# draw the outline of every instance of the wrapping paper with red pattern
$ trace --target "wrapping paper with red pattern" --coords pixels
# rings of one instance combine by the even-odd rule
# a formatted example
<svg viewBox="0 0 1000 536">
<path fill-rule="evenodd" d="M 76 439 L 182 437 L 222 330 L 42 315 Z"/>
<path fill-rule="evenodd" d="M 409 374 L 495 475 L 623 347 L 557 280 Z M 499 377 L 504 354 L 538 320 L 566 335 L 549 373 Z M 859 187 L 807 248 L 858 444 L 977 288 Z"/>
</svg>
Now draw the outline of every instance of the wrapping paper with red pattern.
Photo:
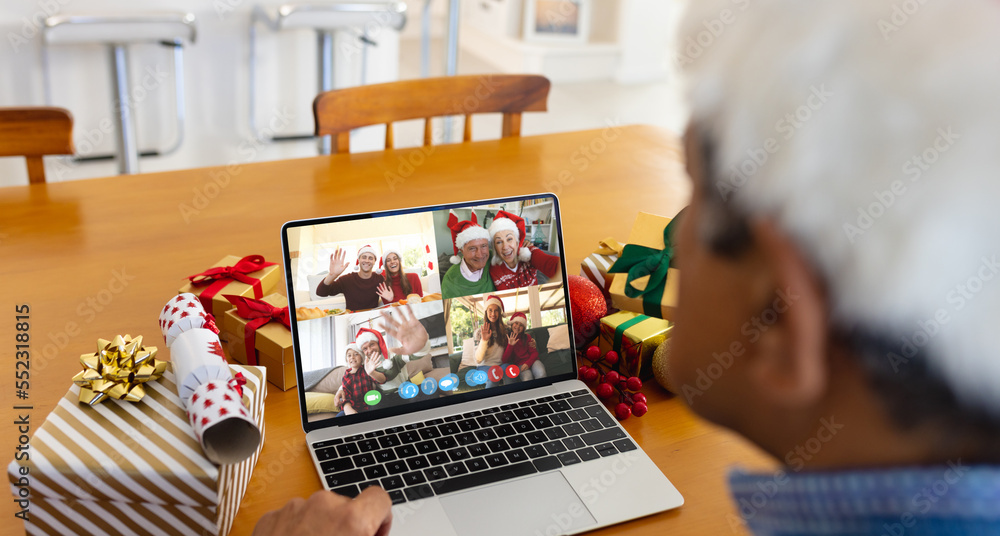
<svg viewBox="0 0 1000 536">
<path fill-rule="evenodd" d="M 198 299 L 189 293 L 173 297 L 161 313 L 161 328 L 169 349 L 179 397 L 199 442 L 209 460 L 220 465 L 238 463 L 252 455 L 260 444 L 262 436 L 259 429 L 242 402 L 242 389 L 238 380 L 234 378 L 226 361 L 214 322 L 209 322 L 211 315 L 206 314 Z"/>
<path fill-rule="evenodd" d="M 207 329 L 219 334 L 213 315 L 205 311 L 197 296 L 190 293 L 182 293 L 171 299 L 161 311 L 159 318 L 160 325 L 166 345 L 170 347 L 176 337 L 181 333 L 188 330 L 198 328 Z"/>
</svg>

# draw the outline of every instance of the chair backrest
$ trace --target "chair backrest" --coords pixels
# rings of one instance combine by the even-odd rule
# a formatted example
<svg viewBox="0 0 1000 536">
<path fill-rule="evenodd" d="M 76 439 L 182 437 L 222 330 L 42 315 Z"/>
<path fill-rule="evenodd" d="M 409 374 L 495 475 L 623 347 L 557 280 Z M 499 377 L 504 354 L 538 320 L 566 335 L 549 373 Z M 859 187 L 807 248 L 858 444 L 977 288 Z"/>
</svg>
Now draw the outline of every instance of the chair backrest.
<svg viewBox="0 0 1000 536">
<path fill-rule="evenodd" d="M 502 137 L 520 136 L 521 112 L 546 111 L 550 82 L 546 77 L 535 75 L 468 75 L 461 76 L 419 79 L 360 86 L 324 92 L 317 96 L 313 104 L 316 136 L 334 135 L 335 140 L 332 144 L 334 153 L 344 153 L 350 150 L 350 131 L 356 128 L 386 123 L 385 149 L 393 149 L 393 135 L 392 122 L 413 119 L 425 119 L 423 144 L 428 147 L 432 142 L 431 117 L 465 115 L 464 141 L 471 141 L 471 115 L 478 113 L 503 113 Z"/>
<path fill-rule="evenodd" d="M 45 182 L 45 174 L 42 155 L 56 155 L 73 154 L 74 150 L 72 139 L 73 118 L 70 112 L 62 108 L 46 107 L 16 107 L 14 108 L 0 108 L 0 156 L 22 156 L 26 157 L 29 180 L 32 184 Z"/>
</svg>

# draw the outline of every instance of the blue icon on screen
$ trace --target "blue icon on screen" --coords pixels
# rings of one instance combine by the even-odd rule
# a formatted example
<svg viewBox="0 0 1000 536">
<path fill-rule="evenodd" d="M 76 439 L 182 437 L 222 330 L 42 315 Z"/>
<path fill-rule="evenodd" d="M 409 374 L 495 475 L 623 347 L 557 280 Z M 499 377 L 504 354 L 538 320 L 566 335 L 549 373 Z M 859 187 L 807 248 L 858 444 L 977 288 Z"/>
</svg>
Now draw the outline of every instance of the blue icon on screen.
<svg viewBox="0 0 1000 536">
<path fill-rule="evenodd" d="M 469 386 L 473 386 L 482 385 L 487 383 L 487 375 L 485 371 L 482 371 L 473 369 L 468 371 L 465 378 L 466 382 Z"/>
<path fill-rule="evenodd" d="M 459 384 L 459 377 L 455 374 L 451 373 L 444 376 L 440 381 L 438 385 L 439 389 L 443 391 L 451 391 L 457 388 Z"/>
<path fill-rule="evenodd" d="M 419 394 L 420 390 L 417 385 L 411 382 L 403 382 L 400 386 L 398 391 L 401 398 L 406 399 L 411 399 L 415 397 Z"/>
<path fill-rule="evenodd" d="M 438 382 L 433 378 L 426 378 L 422 383 L 420 389 L 425 395 L 431 395 L 437 391 L 438 386 Z"/>
</svg>

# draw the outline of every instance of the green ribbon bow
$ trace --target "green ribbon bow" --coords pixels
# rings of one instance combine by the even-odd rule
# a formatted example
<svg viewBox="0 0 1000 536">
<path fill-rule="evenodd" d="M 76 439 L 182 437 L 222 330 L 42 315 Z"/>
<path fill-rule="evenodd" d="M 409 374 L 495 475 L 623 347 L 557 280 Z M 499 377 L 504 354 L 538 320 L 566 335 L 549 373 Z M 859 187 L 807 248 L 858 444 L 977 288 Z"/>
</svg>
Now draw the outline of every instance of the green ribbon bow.
<svg viewBox="0 0 1000 536">
<path fill-rule="evenodd" d="M 658 318 L 662 317 L 661 302 L 666 285 L 667 275 L 674 252 L 674 246 L 671 240 L 672 229 L 679 218 L 675 217 L 664 227 L 663 240 L 665 246 L 662 250 L 633 244 L 626 244 L 618 260 L 608 269 L 608 273 L 627 273 L 625 295 L 630 298 L 643 297 L 643 311 L 645 315 Z"/>
</svg>

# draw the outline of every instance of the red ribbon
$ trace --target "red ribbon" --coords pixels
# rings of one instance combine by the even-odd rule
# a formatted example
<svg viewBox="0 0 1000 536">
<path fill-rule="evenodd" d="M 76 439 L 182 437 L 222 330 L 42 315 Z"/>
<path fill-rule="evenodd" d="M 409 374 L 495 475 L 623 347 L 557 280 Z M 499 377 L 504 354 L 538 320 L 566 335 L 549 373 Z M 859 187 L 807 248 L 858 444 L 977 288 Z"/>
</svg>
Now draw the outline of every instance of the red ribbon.
<svg viewBox="0 0 1000 536">
<path fill-rule="evenodd" d="M 247 274 L 277 264 L 272 262 L 267 262 L 262 255 L 250 255 L 243 258 L 233 266 L 215 267 L 187 277 L 193 286 L 210 285 L 200 293 L 199 298 L 206 311 L 212 312 L 211 302 L 215 295 L 233 281 L 238 281 L 252 286 L 254 297 L 260 299 L 263 295 L 260 279 L 251 277 Z"/>
<path fill-rule="evenodd" d="M 242 372 L 235 374 L 233 379 L 229 380 L 228 385 L 235 390 L 236 390 L 239 396 L 243 397 L 243 386 L 247 385 L 247 380 Z"/>
<path fill-rule="evenodd" d="M 256 332 L 260 327 L 276 320 L 290 329 L 290 316 L 288 307 L 279 308 L 260 300 L 232 295 L 223 295 L 229 302 L 236 307 L 236 315 L 248 321 L 245 328 L 245 342 L 248 364 L 254 366 L 258 365 L 255 344 Z"/>
</svg>

